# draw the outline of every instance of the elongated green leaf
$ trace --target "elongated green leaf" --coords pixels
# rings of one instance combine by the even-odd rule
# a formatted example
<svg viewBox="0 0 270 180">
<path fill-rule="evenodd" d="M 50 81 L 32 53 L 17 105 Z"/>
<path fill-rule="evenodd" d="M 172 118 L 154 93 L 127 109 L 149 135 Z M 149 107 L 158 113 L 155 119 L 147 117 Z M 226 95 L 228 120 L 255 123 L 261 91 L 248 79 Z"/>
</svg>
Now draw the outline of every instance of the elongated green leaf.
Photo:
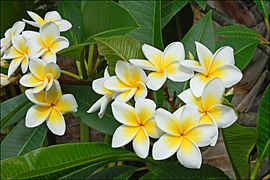
<svg viewBox="0 0 270 180">
<path fill-rule="evenodd" d="M 205 9 L 207 4 L 207 0 L 196 0 L 196 4 L 197 2 L 199 6 L 204 10 Z"/>
<path fill-rule="evenodd" d="M 260 11 L 263 13 L 264 17 L 265 17 L 269 16 L 270 12 L 270 2 L 266 0 L 255 0 L 255 2 Z"/>
<path fill-rule="evenodd" d="M 195 41 L 197 41 L 203 44 L 208 47 L 211 51 L 214 51 L 215 47 L 214 36 L 212 24 L 212 11 L 210 11 L 202 17 L 199 21 L 195 23 L 184 37 L 182 40 L 182 43 L 183 41 L 185 48 L 186 54 L 187 56 L 189 51 L 194 55 L 196 54 Z"/>
<path fill-rule="evenodd" d="M 85 47 L 91 43 L 79 43 L 81 44 L 76 44 L 64 49 L 58 53 L 58 54 L 69 57 L 75 60 L 80 61 L 81 55 Z"/>
<path fill-rule="evenodd" d="M 82 23 L 82 35 L 81 33 L 82 38 L 88 41 L 89 40 L 95 37 L 101 37 L 117 35 L 123 35 L 136 29 L 138 25 L 134 18 L 130 14 L 130 13 L 116 3 L 112 1 L 86 1 L 82 13 L 83 18 Z"/>
<path fill-rule="evenodd" d="M 169 0 L 171 1 L 166 0 L 165 1 L 161 1 L 161 13 L 162 17 L 161 22 L 161 27 L 164 28 L 173 17 L 190 1 L 186 0 L 187 1 L 183 0 L 179 1 L 180 0 Z"/>
<path fill-rule="evenodd" d="M 90 165 L 103 162 L 107 162 L 121 160 L 127 160 L 131 159 L 141 161 L 135 154 L 131 152 L 121 148 L 115 149 L 111 148 L 110 145 L 105 144 L 93 143 L 77 143 L 73 144 L 65 144 L 42 148 L 28 153 L 22 156 L 17 157 L 8 159 L 1 161 L 1 179 L 26 179 L 30 178 L 45 179 L 55 179 L 63 177 L 68 174 L 72 172 L 76 171 Z"/>
<path fill-rule="evenodd" d="M 25 127 L 25 122 L 21 121 L 4 139 L 1 144 L 1 160 L 4 159 L 11 157 L 16 156 L 22 155 L 26 153 L 39 148 L 42 146 L 45 139 L 47 133 L 47 129 L 46 124 L 44 124 L 38 127 L 34 128 L 29 128 Z"/>
<path fill-rule="evenodd" d="M 148 44 L 153 45 L 158 48 L 163 49 L 162 37 L 161 30 L 161 1 L 137 1 L 119 0 L 119 4 L 129 11 L 135 18 L 139 24 L 140 28 L 130 33 L 131 36 L 139 40 L 142 44 L 144 43 Z"/>
<path fill-rule="evenodd" d="M 259 159 L 262 161 L 263 160 L 267 157 L 269 157 L 270 151 L 270 140 L 269 136 L 270 132 L 270 101 L 269 103 L 270 97 L 270 86 L 269 84 L 263 95 L 262 100 L 259 107 L 259 112 L 257 122 L 257 132 L 258 134 L 257 147 Z"/>
<path fill-rule="evenodd" d="M 139 59 L 144 57 L 142 53 L 141 47 L 140 43 L 136 40 L 130 37 L 126 36 L 113 36 L 115 37 L 101 38 L 96 38 L 96 41 L 98 45 L 98 50 L 100 55 L 104 56 L 107 63 L 109 67 L 109 72 L 114 72 L 114 68 L 115 64 L 118 60 L 128 61 L 130 59 L 135 58 Z"/>
<path fill-rule="evenodd" d="M 124 165 L 125 166 L 116 166 L 110 167 L 94 174 L 89 177 L 88 179 L 129 179 L 130 177 L 138 168 L 136 167 Z"/>
<path fill-rule="evenodd" d="M 140 179 L 161 179 L 159 178 L 166 179 L 229 179 L 222 171 L 216 168 L 209 165 L 205 165 L 203 164 L 200 169 L 191 169 L 183 167 L 179 162 L 165 162 L 159 166 L 152 169 Z"/>
<path fill-rule="evenodd" d="M 224 141 L 226 148 L 228 154 L 233 168 L 236 176 L 237 178 L 241 178 L 245 176 L 248 171 L 249 165 L 248 167 L 250 153 L 254 146 L 256 141 L 256 131 L 255 129 L 242 126 L 238 125 L 239 124 L 235 124 L 227 128 L 222 130 L 223 134 Z"/>
<path fill-rule="evenodd" d="M 259 44 L 259 40 L 257 40 L 253 38 L 238 38 L 234 37 L 232 38 L 226 38 L 222 40 L 216 42 L 216 47 L 218 48 L 222 46 L 231 46 L 234 50 L 235 61 L 235 65 L 240 69 L 243 70 L 249 63 L 256 49 L 258 44 Z"/>
<path fill-rule="evenodd" d="M 1 115 L 0 113 L 1 121 L 1 127 L 6 124 L 9 120 L 15 121 L 19 120 L 23 118 L 26 112 L 26 109 L 23 110 L 25 111 L 20 111 L 20 109 L 24 108 L 24 107 L 29 105 L 30 103 L 30 102 L 23 93 L 21 95 L 14 97 L 1 103 Z"/>
<path fill-rule="evenodd" d="M 87 113 L 87 111 L 101 96 L 95 93 L 92 89 L 90 83 L 89 86 L 63 86 L 63 92 L 68 93 L 70 93 L 74 95 L 77 101 L 78 105 L 78 110 L 74 115 L 78 116 L 84 123 L 93 128 L 97 130 L 107 134 L 112 135 L 117 127 L 120 125 L 117 120 L 113 117 L 110 104 L 107 107 L 106 113 L 105 114 L 102 119 L 99 119 L 98 115 L 96 114 L 99 112 L 93 113 Z"/>
<path fill-rule="evenodd" d="M 218 35 L 231 38 L 253 38 L 258 39 L 260 35 L 259 33 L 254 30 L 242 25 L 231 25 L 229 26 L 225 26 L 221 27 L 215 31 L 215 35 Z"/>
</svg>

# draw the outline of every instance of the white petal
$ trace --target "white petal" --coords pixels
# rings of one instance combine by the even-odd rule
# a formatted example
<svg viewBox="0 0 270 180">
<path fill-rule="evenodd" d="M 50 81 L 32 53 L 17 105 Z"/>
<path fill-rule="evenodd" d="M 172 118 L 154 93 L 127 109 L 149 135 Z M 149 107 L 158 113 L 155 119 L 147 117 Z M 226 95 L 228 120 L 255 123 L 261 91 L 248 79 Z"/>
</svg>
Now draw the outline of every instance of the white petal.
<svg viewBox="0 0 270 180">
<path fill-rule="evenodd" d="M 72 28 L 72 25 L 69 21 L 65 20 L 59 20 L 55 22 L 59 28 L 60 31 L 63 32 L 68 30 Z"/>
<path fill-rule="evenodd" d="M 25 46 L 28 48 L 28 53 L 29 57 L 39 58 L 38 57 L 40 56 L 39 52 L 41 51 L 42 47 L 42 45 L 35 39 L 28 39 L 26 42 Z"/>
<path fill-rule="evenodd" d="M 29 64 L 29 60 L 28 57 L 26 57 L 22 60 L 21 65 L 21 67 L 22 73 L 26 73 L 28 69 Z"/>
<path fill-rule="evenodd" d="M 92 105 L 87 112 L 88 113 L 92 113 L 98 110 L 99 109 L 100 109 L 102 101 L 103 101 L 103 95 L 99 100 Z"/>
<path fill-rule="evenodd" d="M 60 14 L 56 11 L 49 11 L 51 12 L 47 12 L 45 15 L 44 20 L 47 22 L 54 22 L 60 20 L 61 20 L 61 18 Z"/>
<path fill-rule="evenodd" d="M 209 111 L 208 111 L 211 116 L 215 121 L 217 124 L 219 128 L 226 128 L 230 126 L 236 121 L 238 117 L 233 108 L 220 104 L 217 104 L 209 109 Z"/>
<path fill-rule="evenodd" d="M 3 57 L 3 59 L 11 59 L 18 58 L 22 58 L 22 54 L 14 47 L 12 45 L 10 48 L 6 49 L 5 53 Z"/>
<path fill-rule="evenodd" d="M 132 89 L 121 81 L 120 80 L 118 77 L 114 76 L 113 76 L 111 77 L 107 80 L 104 82 L 104 86 L 108 89 L 112 91 L 121 92 L 127 91 Z"/>
<path fill-rule="evenodd" d="M 110 75 L 108 71 L 108 66 L 107 66 L 104 71 L 104 80 L 106 80 L 110 78 Z"/>
<path fill-rule="evenodd" d="M 49 80 L 45 79 L 42 84 L 41 84 L 37 86 L 34 87 L 36 88 L 30 89 L 35 93 L 39 93 L 45 89 L 48 83 L 48 81 Z"/>
<path fill-rule="evenodd" d="M 170 157 L 179 149 L 181 142 L 181 138 L 179 137 L 173 136 L 166 134 L 162 136 L 161 136 L 159 140 L 153 144 L 153 150 L 152 154 L 154 159 L 157 160 L 162 160 L 166 159 Z"/>
<path fill-rule="evenodd" d="M 95 92 L 102 95 L 111 94 L 112 94 L 112 91 L 111 91 L 104 87 L 105 78 L 101 78 L 94 80 L 92 83 L 92 87 Z"/>
<path fill-rule="evenodd" d="M 25 26 L 25 22 L 21 21 L 19 21 L 15 23 L 12 28 L 13 30 L 14 35 L 18 35 L 19 34 L 24 30 Z"/>
<path fill-rule="evenodd" d="M 134 98 L 136 102 L 139 98 L 145 98 L 147 95 L 147 89 L 145 84 L 141 82 L 139 82 L 138 85 L 139 87 L 136 92 Z"/>
<path fill-rule="evenodd" d="M 150 61 L 137 59 L 130 59 L 129 62 L 132 63 L 132 64 L 142 68 L 146 70 L 155 71 L 156 71 L 159 69 L 153 65 Z"/>
<path fill-rule="evenodd" d="M 129 80 L 130 78 L 129 77 L 130 71 L 129 73 L 131 66 L 132 65 L 128 63 L 120 60 L 116 62 L 115 71 L 115 72 L 117 76 L 121 81 L 127 85 L 132 85 L 130 81 Z"/>
<path fill-rule="evenodd" d="M 208 146 L 211 142 L 211 140 L 214 136 L 216 134 L 216 130 L 215 126 L 206 124 L 198 124 L 190 129 L 189 131 L 185 133 L 185 137 L 187 137 L 195 144 L 200 147 Z"/>
<path fill-rule="evenodd" d="M 123 146 L 127 144 L 133 140 L 137 133 L 139 129 L 138 127 L 134 127 L 122 125 L 118 127 L 114 133 L 112 139 L 112 147 L 114 148 Z"/>
<path fill-rule="evenodd" d="M 167 78 L 167 71 L 165 71 L 161 73 L 155 72 L 153 72 L 148 75 L 147 87 L 152 90 L 156 90 L 160 89 L 165 82 Z"/>
<path fill-rule="evenodd" d="M 22 61 L 23 58 L 16 58 L 15 60 L 14 58 L 11 62 L 9 66 L 8 73 L 8 77 L 10 77 L 17 69 Z"/>
<path fill-rule="evenodd" d="M 59 67 L 56 63 L 51 62 L 47 64 L 46 64 L 43 71 L 44 75 L 49 74 L 51 74 L 54 79 L 58 79 L 60 77 L 61 71 Z"/>
<path fill-rule="evenodd" d="M 212 106 L 217 104 L 221 104 L 222 98 L 224 94 L 225 90 L 225 88 L 223 83 L 219 78 L 215 78 L 211 80 L 205 85 L 204 91 L 203 89 L 202 100 L 202 105 L 205 110 L 206 110 Z"/>
<path fill-rule="evenodd" d="M 55 81 L 54 79 L 53 84 L 50 89 L 46 90 L 46 97 L 45 97 L 47 102 L 50 103 L 56 103 L 62 95 L 61 86 L 60 88 L 60 84 L 56 79 Z"/>
<path fill-rule="evenodd" d="M 226 64 L 234 65 L 235 62 L 234 57 L 234 52 L 232 48 L 228 46 L 224 46 L 224 47 L 219 48 L 215 53 L 213 56 L 212 64 L 211 65 L 211 69 L 215 68 L 219 66 L 228 65 Z"/>
<path fill-rule="evenodd" d="M 183 107 L 182 113 L 180 118 L 181 128 L 181 132 L 184 133 L 185 133 L 194 126 L 199 124 L 200 122 L 200 114 L 196 105 L 192 104 L 188 104 L 184 106 Z"/>
<path fill-rule="evenodd" d="M 133 140 L 133 148 L 136 154 L 141 158 L 145 158 L 147 157 L 149 152 L 150 142 L 149 138 L 143 127 L 140 127 L 142 128 L 138 128 L 140 129 L 137 133 Z"/>
<path fill-rule="evenodd" d="M 241 71 L 236 67 L 232 65 L 223 65 L 225 66 L 221 66 L 213 70 L 214 71 L 210 74 L 214 77 L 217 77 L 221 79 L 223 82 L 226 88 L 228 88 L 234 85 L 240 81 L 242 79 L 243 75 Z"/>
<path fill-rule="evenodd" d="M 152 119 L 154 118 L 156 105 L 153 101 L 149 99 L 139 98 L 135 103 L 135 113 L 137 118 L 140 122 L 141 123 L 145 122 L 150 119 Z"/>
<path fill-rule="evenodd" d="M 180 136 L 180 120 L 176 118 L 176 117 L 166 110 L 161 108 L 157 109 L 157 110 L 154 118 L 156 122 L 158 127 L 164 132 L 171 135 L 176 136 Z"/>
<path fill-rule="evenodd" d="M 106 111 L 107 105 L 111 102 L 112 98 L 112 96 L 110 95 L 104 95 L 103 98 L 103 100 L 101 104 L 100 111 L 98 114 L 99 118 L 101 119 L 104 115 Z"/>
<path fill-rule="evenodd" d="M 60 98 L 55 105 L 56 108 L 63 114 L 70 112 L 77 112 L 78 105 L 75 98 L 72 94 L 64 94 L 64 95 L 60 97 Z"/>
<path fill-rule="evenodd" d="M 30 20 L 23 19 L 23 21 L 30 25 L 32 25 L 32 26 L 40 28 L 42 26 L 38 23 L 33 21 L 28 21 Z"/>
<path fill-rule="evenodd" d="M 112 104 L 112 110 L 113 116 L 114 116 L 116 120 L 125 125 L 130 126 L 136 126 L 140 125 L 138 124 L 135 112 L 135 109 L 131 106 L 123 102 L 115 100 Z"/>
<path fill-rule="evenodd" d="M 144 84 L 147 80 L 147 76 L 143 70 L 143 69 L 140 68 L 136 66 L 132 65 L 131 66 L 128 72 L 129 73 L 128 75 L 129 81 L 132 85 L 133 86 L 137 86 L 138 82 L 143 82 Z"/>
<path fill-rule="evenodd" d="M 144 122 L 143 126 L 148 135 L 153 138 L 157 138 L 156 139 L 160 137 L 163 133 L 158 127 L 154 119 L 149 119 L 148 121 Z"/>
<path fill-rule="evenodd" d="M 142 50 L 146 58 L 155 66 L 159 68 L 161 67 L 161 61 L 163 53 L 163 52 L 156 48 L 146 44 L 145 43 L 142 47 Z"/>
<path fill-rule="evenodd" d="M 26 127 L 34 127 L 38 126 L 44 122 L 49 116 L 51 111 L 51 107 L 47 106 L 42 106 L 34 105 L 27 111 L 26 115 L 26 119 L 25 123 Z"/>
<path fill-rule="evenodd" d="M 22 54 L 25 54 L 24 50 L 23 52 L 26 41 L 22 35 L 17 35 L 13 37 L 12 38 L 12 44 L 16 49 L 18 51 Z"/>
<path fill-rule="evenodd" d="M 56 58 L 57 60 L 56 54 L 53 49 L 49 49 L 51 50 L 45 52 L 42 56 L 42 58 L 46 63 L 50 63 L 51 62 L 56 63 Z"/>
<path fill-rule="evenodd" d="M 41 27 L 44 23 L 44 20 L 37 14 L 33 12 L 29 11 L 27 11 L 28 15 L 40 26 L 37 27 Z"/>
<path fill-rule="evenodd" d="M 166 47 L 163 54 L 162 65 L 164 67 L 166 67 L 171 64 L 175 62 L 177 62 L 181 61 L 185 59 L 185 53 L 183 44 L 180 42 L 172 42 Z"/>
<path fill-rule="evenodd" d="M 184 68 L 188 69 L 192 71 L 195 71 L 203 73 L 207 71 L 206 70 L 198 61 L 192 60 L 183 60 L 185 61 L 180 61 L 180 65 Z"/>
<path fill-rule="evenodd" d="M 188 89 L 184 91 L 177 96 L 183 101 L 183 102 L 187 104 L 188 103 L 190 103 L 197 104 L 197 103 L 199 99 L 200 98 L 196 98 L 193 94 L 191 90 L 192 89 Z"/>
<path fill-rule="evenodd" d="M 63 49 L 67 48 L 69 46 L 69 42 L 67 38 L 63 37 L 58 37 L 54 38 L 52 42 L 51 47 L 54 51 L 54 52 L 58 52 L 62 50 Z"/>
<path fill-rule="evenodd" d="M 188 80 L 194 76 L 193 71 L 188 70 L 180 66 L 181 65 L 178 62 L 170 64 L 167 68 L 168 78 L 172 80 L 173 81 L 179 82 L 183 82 Z"/>
<path fill-rule="evenodd" d="M 25 31 L 23 32 L 22 33 L 23 36 L 26 40 L 31 39 L 36 39 L 36 40 L 40 39 L 40 33 L 39 32 L 31 31 Z"/>
<path fill-rule="evenodd" d="M 50 115 L 47 120 L 47 125 L 48 127 L 52 132 L 53 133 L 60 136 L 64 135 L 66 128 L 65 120 L 64 119 L 63 115 L 58 110 L 54 108 L 52 108 Z"/>
<path fill-rule="evenodd" d="M 200 62 L 201 66 L 202 66 L 207 70 L 209 70 L 211 65 L 212 59 L 213 54 L 212 53 L 207 47 L 202 44 L 198 42 L 195 42 L 198 58 Z"/>
<path fill-rule="evenodd" d="M 25 75 L 20 79 L 20 84 L 26 87 L 33 87 L 43 84 L 43 81 L 42 81 L 38 79 L 30 73 L 29 73 Z"/>
<path fill-rule="evenodd" d="M 131 90 L 124 92 L 120 93 L 115 99 L 120 101 L 127 102 L 134 96 L 137 90 L 137 88 L 132 88 Z"/>
<path fill-rule="evenodd" d="M 201 153 L 198 147 L 192 142 L 186 138 L 182 138 L 182 142 L 180 147 L 177 153 L 177 157 L 180 163 L 184 166 L 188 168 L 194 168 L 199 169 L 201 165 L 202 161 L 202 158 Z"/>
<path fill-rule="evenodd" d="M 200 97 L 202 94 L 203 90 L 205 86 L 208 82 L 209 81 L 213 78 L 209 77 L 206 77 L 202 74 L 198 73 L 190 80 L 190 88 L 192 92 L 196 97 Z"/>
<path fill-rule="evenodd" d="M 35 58 L 31 58 L 29 65 L 30 72 L 37 78 L 41 80 L 44 80 L 44 69 L 46 65 L 46 63 L 41 59 Z"/>
<path fill-rule="evenodd" d="M 35 104 L 39 105 L 40 106 L 52 106 L 46 102 L 45 97 L 45 91 L 42 91 L 38 93 L 34 93 L 31 89 L 29 89 L 25 91 L 25 94 L 29 100 Z"/>
<path fill-rule="evenodd" d="M 41 37 L 44 43 L 47 47 L 49 47 L 55 38 L 60 36 L 60 32 L 59 29 L 56 24 L 52 22 L 49 22 L 47 23 L 41 27 L 40 32 Z"/>
</svg>

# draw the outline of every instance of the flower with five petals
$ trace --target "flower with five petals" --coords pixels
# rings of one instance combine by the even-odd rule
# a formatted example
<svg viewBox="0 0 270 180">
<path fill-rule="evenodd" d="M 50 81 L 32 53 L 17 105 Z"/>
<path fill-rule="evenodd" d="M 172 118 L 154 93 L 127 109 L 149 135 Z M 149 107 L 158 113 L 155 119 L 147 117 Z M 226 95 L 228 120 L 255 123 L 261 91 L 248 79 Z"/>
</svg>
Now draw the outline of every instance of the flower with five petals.
<svg viewBox="0 0 270 180">
<path fill-rule="evenodd" d="M 112 140 L 112 147 L 117 148 L 115 147 L 120 147 L 125 145 L 132 141 L 133 141 L 133 148 L 135 152 L 138 156 L 145 159 L 148 155 L 150 144 L 149 136 L 153 138 L 159 138 L 162 133 L 156 125 L 154 118 L 155 111 L 156 105 L 152 100 L 148 99 L 139 98 L 135 103 L 135 108 L 121 101 L 117 101 L 117 100 L 112 103 L 112 111 L 114 116 L 116 120 L 123 124 L 117 128 L 113 135 Z"/>
<path fill-rule="evenodd" d="M 60 32 L 58 27 L 57 27 L 55 23 L 51 22 L 48 23 L 41 27 L 40 32 L 29 31 L 25 31 L 21 34 L 27 39 L 33 39 L 38 43 L 41 48 L 40 52 L 42 56 L 42 60 L 43 58 L 47 63 L 51 62 L 55 62 L 56 64 L 56 53 L 63 49 L 68 47 L 69 45 L 69 40 L 64 37 L 60 36 Z"/>
<path fill-rule="evenodd" d="M 213 55 L 211 51 L 206 47 L 199 42 L 195 42 L 198 56 L 199 62 L 194 60 L 186 60 L 180 62 L 181 66 L 186 68 L 197 72 L 194 77 L 190 81 L 190 86 L 191 90 L 196 97 L 200 97 L 204 88 L 208 81 L 216 77 L 220 78 L 223 82 L 226 88 L 231 87 L 242 79 L 242 74 L 240 70 L 234 65 L 235 63 L 233 50 L 230 46 L 225 46 L 218 49 Z"/>
<path fill-rule="evenodd" d="M 155 118 L 157 125 L 165 134 L 161 136 L 159 140 L 153 144 L 153 158 L 156 160 L 162 160 L 168 158 L 177 152 L 177 157 L 180 163 L 184 166 L 190 168 L 200 168 L 202 160 L 201 153 L 198 147 L 202 147 L 206 146 L 210 144 L 211 140 L 215 133 L 215 130 L 212 125 L 199 123 L 200 119 L 200 115 L 197 107 L 191 104 L 188 104 L 176 110 L 173 114 L 161 108 L 156 111 Z"/>
<path fill-rule="evenodd" d="M 179 82 L 183 82 L 188 80 L 189 79 L 193 76 L 193 72 L 189 70 L 187 70 L 181 67 L 179 63 L 184 60 L 185 56 L 184 48 L 182 43 L 180 42 L 173 42 L 167 46 L 163 52 L 151 46 L 144 44 L 142 47 L 143 52 L 145 56 L 149 61 L 145 60 L 135 59 L 130 59 L 129 61 L 133 64 L 138 66 L 146 70 L 154 71 L 155 72 L 151 72 L 148 76 L 147 86 L 149 89 L 156 90 L 160 89 L 161 87 L 165 82 L 167 78 L 167 77 L 173 81 Z"/>
<path fill-rule="evenodd" d="M 47 91 L 42 91 L 38 93 L 34 93 L 31 89 L 26 90 L 25 94 L 29 100 L 35 104 L 27 111 L 26 118 L 26 127 L 35 127 L 41 124 L 46 121 L 48 128 L 55 134 L 60 136 L 64 134 L 66 127 L 64 118 L 63 114 L 70 112 L 76 112 L 78 106 L 76 100 L 72 94 L 66 94 L 62 95 L 61 88 L 58 81 L 54 81 L 54 85 Z"/>
<path fill-rule="evenodd" d="M 44 25 L 49 22 L 54 22 L 58 27 L 61 32 L 69 30 L 72 26 L 71 23 L 66 20 L 63 20 L 60 15 L 57 11 L 51 11 L 46 13 L 44 18 L 43 20 L 40 16 L 33 12 L 29 11 L 27 11 L 28 15 L 35 21 L 31 21 L 23 19 L 23 21 L 33 26 L 40 28 Z"/>
<path fill-rule="evenodd" d="M 109 78 L 109 79 L 105 81 L 104 86 L 108 89 L 114 92 L 118 92 L 120 94 L 116 96 L 116 100 L 119 100 L 125 102 L 129 101 L 134 95 L 135 100 L 136 100 L 140 97 L 145 98 L 147 94 L 147 89 L 145 85 L 147 81 L 147 77 L 145 73 L 142 69 L 127 62 L 126 62 L 119 60 L 116 64 L 115 70 L 116 76 L 113 76 Z"/>
<path fill-rule="evenodd" d="M 224 128 L 228 127 L 234 123 L 237 119 L 237 116 L 233 108 L 223 105 L 222 102 L 225 89 L 223 82 L 218 78 L 214 78 L 207 83 L 203 91 L 202 96 L 198 98 L 192 93 L 191 89 L 188 89 L 182 92 L 179 96 L 179 97 L 182 101 L 186 103 L 190 103 L 195 105 L 198 107 L 200 115 L 200 123 L 203 124 L 213 124 L 216 128 L 216 135 L 213 139 L 213 141 L 210 145 L 215 145 L 218 137 L 218 128 Z"/>
<path fill-rule="evenodd" d="M 30 73 L 24 75 L 20 80 L 20 84 L 26 87 L 30 87 L 34 89 L 31 90 L 35 93 L 37 93 L 45 89 L 48 90 L 51 88 L 55 80 L 59 78 L 60 74 L 60 69 L 57 64 L 56 64 L 52 62 L 47 64 L 46 62 L 40 59 L 31 59 L 29 65 Z"/>
</svg>

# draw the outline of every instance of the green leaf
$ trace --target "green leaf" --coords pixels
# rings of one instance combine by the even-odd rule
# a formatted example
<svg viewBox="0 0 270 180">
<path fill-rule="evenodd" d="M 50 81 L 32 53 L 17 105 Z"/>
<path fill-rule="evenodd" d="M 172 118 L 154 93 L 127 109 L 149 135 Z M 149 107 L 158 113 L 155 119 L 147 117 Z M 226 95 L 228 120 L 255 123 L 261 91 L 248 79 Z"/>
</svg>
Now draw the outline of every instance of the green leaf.
<svg viewBox="0 0 270 180">
<path fill-rule="evenodd" d="M 160 49 L 163 49 L 162 35 L 161 30 L 161 1 L 137 1 L 119 0 L 119 4 L 129 11 L 135 18 L 139 24 L 140 28 L 129 34 L 131 36 L 138 40 L 143 44 L 145 43 L 150 45 L 154 45 L 156 47 Z"/>
<path fill-rule="evenodd" d="M 178 95 L 185 90 L 185 88 L 187 84 L 187 82 L 180 83 L 178 82 L 173 81 L 169 79 L 167 79 L 166 83 L 168 88 L 169 94 L 171 97 L 173 96 L 176 91 L 176 95 Z"/>
<path fill-rule="evenodd" d="M 235 65 L 241 70 L 243 70 L 249 63 L 252 58 L 254 53 L 256 49 L 258 44 L 259 44 L 259 40 L 257 40 L 253 38 L 238 38 L 235 37 L 231 38 L 226 38 L 222 40 L 216 42 L 216 47 L 218 48 L 224 46 L 229 46 L 233 48 L 234 50 L 235 61 Z"/>
<path fill-rule="evenodd" d="M 88 179 L 129 179 L 132 175 L 138 168 L 136 167 L 124 165 L 122 166 L 115 166 L 107 168 L 90 176 Z"/>
<path fill-rule="evenodd" d="M 208 47 L 211 51 L 214 51 L 215 47 L 214 34 L 212 24 L 212 11 L 210 11 L 202 17 L 199 21 L 195 23 L 184 37 L 183 36 L 182 42 L 184 43 L 186 54 L 187 56 L 189 51 L 195 56 L 196 54 L 195 41 L 197 41 L 203 44 Z"/>
<path fill-rule="evenodd" d="M 81 44 L 77 44 L 70 46 L 69 47 L 64 49 L 59 52 L 58 53 L 58 54 L 69 57 L 75 60 L 80 61 L 81 55 L 81 54 L 86 46 L 90 44 L 91 43 L 79 43 Z"/>
<path fill-rule="evenodd" d="M 30 105 L 32 103 L 26 98 L 27 97 L 23 94 L 17 96 L 5 101 L 0 104 L 1 106 L 1 115 L 0 113 L 1 121 L 1 127 L 5 125 L 8 121 L 15 121 L 15 122 L 23 118 L 25 115 L 27 109 L 23 108 Z"/>
<path fill-rule="evenodd" d="M 103 162 L 111 162 L 119 160 L 127 160 L 131 159 L 135 161 L 143 161 L 133 153 L 127 150 L 121 148 L 115 149 L 111 148 L 109 144 L 91 143 L 76 143 L 74 144 L 64 144 L 41 148 L 37 150 L 28 153 L 22 156 L 12 158 L 1 161 L 1 179 L 30 179 L 34 178 L 41 179 L 57 179 L 62 177 L 70 173 L 91 165 Z"/>
<path fill-rule="evenodd" d="M 45 123 L 42 124 L 42 125 L 35 128 L 29 128 L 25 127 L 25 121 L 21 121 L 21 122 L 17 124 L 15 128 L 13 128 L 11 132 L 5 137 L 1 144 L 1 160 L 11 157 L 16 156 L 22 155 L 26 153 L 39 148 L 42 147 L 44 141 L 47 133 L 47 128 Z"/>
<path fill-rule="evenodd" d="M 254 146 L 256 141 L 256 130 L 252 128 L 245 127 L 237 124 L 233 124 L 233 125 L 229 127 L 222 130 L 224 141 L 226 148 L 228 154 L 233 168 L 237 179 L 240 178 L 244 177 L 248 171 L 249 167 L 249 157 L 250 153 Z"/>
<path fill-rule="evenodd" d="M 138 28 L 138 25 L 135 19 L 131 15 L 130 13 L 116 3 L 112 1 L 86 1 L 82 13 L 83 18 L 82 21 L 82 33 L 81 35 L 83 40 L 87 40 L 88 41 L 95 37 L 105 37 L 117 35 L 123 35 L 134 30 Z"/>
<path fill-rule="evenodd" d="M 209 165 L 202 164 L 201 168 L 199 169 L 191 169 L 183 167 L 179 162 L 164 162 L 159 166 L 151 169 L 148 173 L 144 175 L 141 179 L 160 179 L 162 176 L 162 179 L 229 179 L 222 171 L 217 168 L 213 167 Z"/>
<path fill-rule="evenodd" d="M 262 12 L 264 17 L 268 17 L 268 16 L 270 13 L 270 2 L 265 0 L 255 0 L 255 2 L 260 11 Z"/>
<path fill-rule="evenodd" d="M 205 9 L 207 4 L 207 0 L 196 0 L 196 4 L 197 2 L 199 6 L 204 10 Z"/>
<path fill-rule="evenodd" d="M 166 0 L 165 1 L 161 1 L 161 13 L 162 17 L 161 22 L 161 27 L 164 28 L 175 15 L 190 1 L 186 0 L 180 0 L 182 1 L 176 0 L 169 0 L 171 1 Z"/>
<path fill-rule="evenodd" d="M 115 37 L 101 38 L 95 38 L 96 41 L 98 45 L 98 50 L 100 55 L 104 56 L 107 63 L 109 67 L 109 71 L 114 73 L 114 68 L 117 61 L 120 60 L 127 61 L 134 58 L 139 59 L 144 57 L 142 53 L 141 46 L 141 45 L 137 40 L 127 36 L 113 36 Z"/>
<path fill-rule="evenodd" d="M 269 136 L 270 132 L 269 126 L 270 128 L 270 123 L 269 119 L 270 115 L 270 101 L 269 103 L 270 97 L 270 86 L 269 84 L 264 93 L 259 107 L 257 123 L 257 131 L 258 135 L 257 144 L 258 156 L 261 161 L 265 159 L 267 157 L 269 157 L 270 151 L 270 140 Z"/>
<path fill-rule="evenodd" d="M 260 35 L 257 31 L 254 30 L 242 25 L 231 25 L 229 26 L 225 26 L 221 27 L 215 31 L 215 35 L 218 35 L 231 38 L 253 38 L 258 39 Z"/>
<path fill-rule="evenodd" d="M 112 105 L 108 104 L 106 112 L 102 119 L 99 119 L 99 118 L 96 111 L 96 113 L 87 113 L 87 111 L 101 96 L 97 94 L 92 90 L 91 85 L 90 83 L 89 86 L 79 86 L 75 85 L 69 86 L 63 86 L 62 88 L 64 93 L 70 93 L 74 95 L 77 101 L 78 105 L 78 110 L 74 115 L 79 117 L 84 123 L 93 128 L 99 131 L 107 134 L 112 135 L 117 127 L 120 125 L 117 120 L 113 117 L 111 110 L 111 106 Z"/>
</svg>

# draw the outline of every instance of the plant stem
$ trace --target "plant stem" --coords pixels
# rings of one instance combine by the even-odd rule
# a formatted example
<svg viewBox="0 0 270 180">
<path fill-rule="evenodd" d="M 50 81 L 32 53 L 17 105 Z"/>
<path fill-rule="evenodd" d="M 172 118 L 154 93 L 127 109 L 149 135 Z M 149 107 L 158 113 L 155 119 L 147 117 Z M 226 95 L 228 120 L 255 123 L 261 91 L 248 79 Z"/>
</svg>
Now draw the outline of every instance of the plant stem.
<svg viewBox="0 0 270 180">
<path fill-rule="evenodd" d="M 92 77 L 93 71 L 92 67 L 93 63 L 93 59 L 94 49 L 94 44 L 90 44 L 89 47 L 88 62 L 87 75 Z"/>
<path fill-rule="evenodd" d="M 80 141 L 83 142 L 89 142 L 89 127 L 82 121 L 80 121 Z"/>
<path fill-rule="evenodd" d="M 270 29 L 268 16 L 264 16 L 264 22 L 265 20 L 266 29 L 269 36 L 270 34 Z"/>
<path fill-rule="evenodd" d="M 83 79 L 82 70 L 81 71 L 81 67 L 80 63 L 81 65 L 80 61 L 76 61 L 76 65 L 77 65 L 78 72 L 80 79 Z"/>
<path fill-rule="evenodd" d="M 78 80 L 82 79 L 81 78 L 80 76 L 70 72 L 69 71 L 61 70 L 61 74 L 62 73 L 69 76 L 74 78 Z"/>
<path fill-rule="evenodd" d="M 106 134 L 105 133 L 104 139 L 104 143 L 109 144 L 110 139 L 110 135 Z"/>
<path fill-rule="evenodd" d="M 256 179 L 257 174 L 261 165 L 261 160 L 259 159 L 257 159 L 256 163 L 253 170 L 251 175 L 250 178 L 251 180 Z"/>
</svg>

